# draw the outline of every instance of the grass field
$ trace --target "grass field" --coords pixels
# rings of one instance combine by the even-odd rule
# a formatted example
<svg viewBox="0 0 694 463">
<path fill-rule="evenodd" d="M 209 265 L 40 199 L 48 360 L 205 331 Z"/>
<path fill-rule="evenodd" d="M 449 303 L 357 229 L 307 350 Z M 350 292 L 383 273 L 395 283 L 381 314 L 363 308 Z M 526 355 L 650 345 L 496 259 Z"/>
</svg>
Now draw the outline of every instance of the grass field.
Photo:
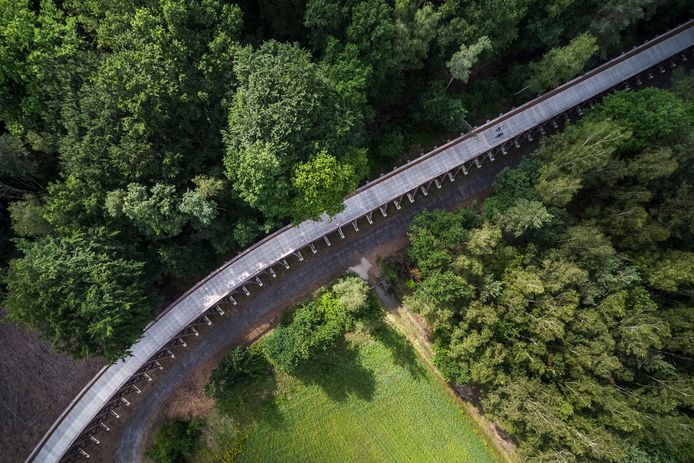
<svg viewBox="0 0 694 463">
<path fill-rule="evenodd" d="M 392 328 L 382 325 L 374 330 L 360 329 L 348 335 L 346 340 L 303 370 L 298 377 L 270 373 L 265 377 L 240 389 L 233 399 L 220 406 L 208 418 L 202 440 L 205 444 L 193 461 L 220 461 L 220 456 L 244 434 L 243 449 L 238 462 L 319 462 L 323 463 L 336 462 L 471 462 L 480 463 L 497 461 L 472 424 L 446 390 L 420 362 L 410 344 Z"/>
</svg>

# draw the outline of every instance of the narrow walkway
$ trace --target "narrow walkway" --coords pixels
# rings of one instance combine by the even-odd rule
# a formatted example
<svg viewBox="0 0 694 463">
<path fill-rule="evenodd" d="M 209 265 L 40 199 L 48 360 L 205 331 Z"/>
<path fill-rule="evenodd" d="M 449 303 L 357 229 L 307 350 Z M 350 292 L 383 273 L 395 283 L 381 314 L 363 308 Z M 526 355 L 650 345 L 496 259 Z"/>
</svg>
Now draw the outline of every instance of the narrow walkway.
<svg viewBox="0 0 694 463">
<path fill-rule="evenodd" d="M 56 462 L 65 456 L 78 458 L 86 453 L 82 448 L 73 445 L 81 436 L 86 444 L 97 439 L 91 434 L 82 434 L 90 424 L 96 432 L 108 413 L 117 414 L 114 410 L 132 390 L 132 380 L 141 378 L 157 356 L 168 356 L 168 347 L 193 323 L 237 292 L 247 294 L 250 284 L 262 285 L 267 273 L 275 275 L 274 266 L 288 266 L 287 259 L 294 255 L 303 261 L 302 250 L 315 252 L 319 244 L 325 251 L 330 245 L 330 235 L 344 237 L 346 228 L 353 227 L 356 233 L 367 221 L 370 225 L 379 212 L 385 217 L 389 214 L 400 216 L 405 197 L 412 203 L 421 196 L 426 199 L 434 183 L 438 189 L 446 179 L 450 180 L 487 160 L 492 161 L 524 137 L 531 141 L 536 132 L 544 133 L 546 124 L 557 125 L 558 118 L 588 102 L 628 79 L 633 78 L 692 46 L 694 42 L 694 20 L 679 27 L 494 120 L 475 130 L 366 185 L 345 200 L 345 210 L 331 218 L 326 216 L 319 222 L 308 221 L 294 227 L 285 227 L 242 253 L 187 292 L 147 327 L 142 337 L 131 349 L 132 355 L 101 371 L 80 394 L 37 446 L 27 461 Z"/>
<path fill-rule="evenodd" d="M 278 279 L 272 290 L 259 293 L 249 307 L 223 321 L 198 345 L 192 348 L 143 394 L 139 404 L 133 408 L 118 443 L 115 459 L 116 463 L 139 463 L 144 450 L 142 447 L 150 427 L 167 397 L 183 383 L 192 370 L 206 363 L 220 351 L 238 344 L 255 322 L 268 314 L 286 309 L 291 302 L 308 295 L 313 289 L 346 272 L 348 268 L 359 264 L 362 257 L 378 247 L 406 236 L 411 220 L 423 210 L 452 208 L 485 191 L 499 172 L 506 166 L 513 165 L 520 159 L 520 153 L 514 153 L 471 173 L 464 181 L 457 182 L 441 191 L 413 204 L 396 215 L 390 216 L 376 226 L 362 229 L 334 252 L 316 253 L 311 262 L 296 268 Z M 312 282 L 307 288 L 306 282 Z"/>
</svg>

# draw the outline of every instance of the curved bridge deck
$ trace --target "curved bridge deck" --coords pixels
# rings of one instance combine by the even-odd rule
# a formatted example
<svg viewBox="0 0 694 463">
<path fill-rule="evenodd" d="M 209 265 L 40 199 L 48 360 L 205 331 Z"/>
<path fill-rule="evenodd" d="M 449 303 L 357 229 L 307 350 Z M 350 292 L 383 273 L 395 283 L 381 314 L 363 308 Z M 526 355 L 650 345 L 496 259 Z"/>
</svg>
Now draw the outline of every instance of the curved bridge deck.
<svg viewBox="0 0 694 463">
<path fill-rule="evenodd" d="M 293 255 L 303 261 L 302 252 L 316 252 L 316 242 L 330 246 L 329 235 L 337 233 L 344 238 L 343 227 L 352 227 L 357 231 L 360 224 L 372 223 L 372 214 L 394 213 L 400 209 L 402 201 L 414 201 L 419 194 L 427 195 L 430 186 L 440 187 L 443 181 L 451 181 L 483 162 L 493 161 L 496 155 L 505 154 L 508 146 L 543 133 L 548 124 L 556 125 L 558 119 L 581 114 L 581 106 L 589 105 L 608 91 L 631 80 L 646 79 L 675 57 L 694 45 L 694 20 L 689 22 L 634 49 L 458 138 L 363 186 L 345 200 L 345 210 L 331 218 L 324 216 L 320 222 L 308 221 L 296 226 L 281 229 L 240 254 L 200 282 L 171 305 L 147 326 L 140 340 L 132 346 L 131 356 L 103 369 L 80 393 L 44 437 L 26 461 L 47 462 L 74 460 L 86 455 L 79 442 L 97 441 L 94 436 L 98 431 L 108 428 L 104 420 L 126 401 L 125 395 L 139 390 L 137 383 L 148 380 L 147 370 L 158 367 L 157 359 L 172 354 L 166 349 L 195 330 L 194 325 L 209 322 L 207 315 L 212 311 L 222 311 L 220 304 L 236 304 L 235 294 L 248 294 L 251 284 L 262 286 L 262 278 L 275 277 L 274 266 L 289 267 L 288 258 Z"/>
</svg>

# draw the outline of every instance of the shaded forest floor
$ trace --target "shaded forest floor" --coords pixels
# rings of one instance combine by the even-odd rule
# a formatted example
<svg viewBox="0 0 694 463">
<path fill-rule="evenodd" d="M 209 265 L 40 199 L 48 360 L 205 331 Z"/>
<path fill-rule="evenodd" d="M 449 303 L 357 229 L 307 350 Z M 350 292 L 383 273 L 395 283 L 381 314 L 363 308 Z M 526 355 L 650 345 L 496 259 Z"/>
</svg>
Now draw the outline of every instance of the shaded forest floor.
<svg viewBox="0 0 694 463">
<path fill-rule="evenodd" d="M 38 441 L 74 398 L 103 365 L 102 359 L 73 360 L 65 355 L 57 353 L 49 344 L 38 338 L 34 334 L 11 322 L 1 321 L 0 326 L 0 427 L 0 462 L 14 463 L 24 461 Z"/>
</svg>

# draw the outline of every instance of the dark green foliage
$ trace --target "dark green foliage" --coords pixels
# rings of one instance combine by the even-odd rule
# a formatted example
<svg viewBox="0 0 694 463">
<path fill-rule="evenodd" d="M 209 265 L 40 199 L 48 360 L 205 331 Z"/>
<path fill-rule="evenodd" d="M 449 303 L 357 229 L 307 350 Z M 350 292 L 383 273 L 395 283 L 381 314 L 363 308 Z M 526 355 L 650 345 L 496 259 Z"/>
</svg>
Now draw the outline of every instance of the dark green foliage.
<svg viewBox="0 0 694 463">
<path fill-rule="evenodd" d="M 602 117 L 608 117 L 622 125 L 631 132 L 632 136 L 631 142 L 624 145 L 623 150 L 636 151 L 656 144 L 663 144 L 684 136 L 691 125 L 694 118 L 694 110 L 691 104 L 686 104 L 674 94 L 657 88 L 649 88 L 638 92 L 630 91 L 621 91 L 606 97 L 600 113 Z"/>
<path fill-rule="evenodd" d="M 11 261 L 6 281 L 8 293 L 3 305 L 11 318 L 35 329 L 58 349 L 79 357 L 99 355 L 112 362 L 124 355 L 133 342 L 139 338 L 141 331 L 152 315 L 151 302 L 148 298 L 143 276 L 144 264 L 125 257 L 123 251 L 100 229 L 88 233 L 76 232 L 60 237 L 45 236 L 34 242 L 22 241 L 18 243 L 24 257 Z"/>
<path fill-rule="evenodd" d="M 422 124 L 449 132 L 463 131 L 465 121 L 466 111 L 461 101 L 453 96 L 447 94 L 443 86 L 437 83 L 433 83 L 428 90 L 421 94 L 419 101 L 419 108 L 418 119 Z"/>
<path fill-rule="evenodd" d="M 267 370 L 268 364 L 259 348 L 252 347 L 250 348 L 236 348 L 231 351 L 221 363 L 212 373 L 208 382 L 205 387 L 205 393 L 210 397 L 216 400 L 220 400 L 229 395 L 233 388 L 239 384 L 252 380 L 260 375 Z"/>
<path fill-rule="evenodd" d="M 435 364 L 448 379 L 469 384 L 481 393 L 484 410 L 518 440 L 521 455 L 531 461 L 621 462 L 644 461 L 689 462 L 694 456 L 688 433 L 694 426 L 693 377 L 690 342 L 693 332 L 694 254 L 691 250 L 694 234 L 682 225 L 694 205 L 686 194 L 692 182 L 690 155 L 674 148 L 685 133 L 693 131 L 692 120 L 677 115 L 691 113 L 689 104 L 663 91 L 646 90 L 640 93 L 622 93 L 609 98 L 596 114 L 544 142 L 533 158 L 499 176 L 492 195 L 483 203 L 485 221 L 480 220 L 477 209 L 421 214 L 411 225 L 409 254 L 420 270 L 420 278 L 405 303 L 428 319 L 434 335 Z M 660 122 L 658 116 L 638 118 L 640 102 L 654 99 L 675 110 L 677 123 L 666 138 L 648 138 Z M 682 212 L 660 212 L 660 201 L 681 203 Z M 679 217 L 675 220 L 661 220 L 669 214 Z M 463 224 L 461 217 L 478 217 Z M 678 237 L 671 240 L 670 225 Z M 629 131 L 640 141 L 635 145 Z"/>
<path fill-rule="evenodd" d="M 145 453 L 146 457 L 151 459 L 158 463 L 185 463 L 187 457 L 191 456 L 201 431 L 201 422 L 194 420 L 190 421 L 170 420 L 166 422 L 157 430 L 152 447 Z"/>
</svg>

